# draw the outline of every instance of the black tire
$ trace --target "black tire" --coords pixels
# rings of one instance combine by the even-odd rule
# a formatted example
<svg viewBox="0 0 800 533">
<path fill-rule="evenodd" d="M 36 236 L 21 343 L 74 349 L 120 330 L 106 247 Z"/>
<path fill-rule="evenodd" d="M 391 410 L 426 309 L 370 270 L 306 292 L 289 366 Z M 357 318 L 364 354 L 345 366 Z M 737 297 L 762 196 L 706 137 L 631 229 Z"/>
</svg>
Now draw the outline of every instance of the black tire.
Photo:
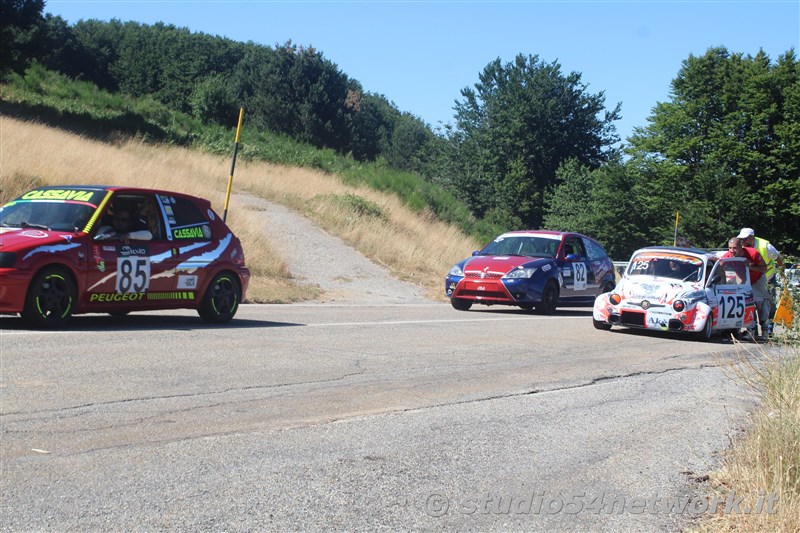
<svg viewBox="0 0 800 533">
<path fill-rule="evenodd" d="M 615 283 L 611 281 L 607 281 L 602 287 L 602 289 L 601 293 L 607 293 L 613 291 L 615 287 Z"/>
<path fill-rule="evenodd" d="M 612 326 L 612 325 L 606 322 L 600 321 L 597 320 L 593 318 L 593 324 L 595 329 L 609 331 L 607 330 L 611 330 Z"/>
<path fill-rule="evenodd" d="M 233 318 L 237 311 L 241 298 L 241 288 L 238 279 L 234 274 L 227 272 L 223 272 L 216 275 L 208 286 L 203 298 L 201 305 L 198 309 L 198 313 L 203 320 L 213 323 L 227 323 Z"/>
<path fill-rule="evenodd" d="M 77 298 L 76 286 L 71 275 L 63 269 L 58 267 L 46 267 L 37 274 L 28 288 L 24 307 L 21 315 L 23 319 L 32 324 L 40 327 L 49 328 L 59 327 L 66 323 L 71 317 L 75 307 Z"/>
<path fill-rule="evenodd" d="M 450 301 L 453 308 L 457 310 L 463 311 L 467 311 L 471 308 L 473 301 L 459 298 L 451 298 Z"/>
<path fill-rule="evenodd" d="M 707 341 L 711 338 L 712 334 L 712 317 L 709 313 L 705 324 L 703 330 L 696 333 L 698 339 L 705 341 Z"/>
<path fill-rule="evenodd" d="M 542 314 L 551 315 L 555 313 L 558 304 L 559 292 L 558 288 L 555 282 L 551 280 L 546 284 L 542 294 L 541 302 L 537 303 L 535 306 L 537 312 Z"/>
</svg>

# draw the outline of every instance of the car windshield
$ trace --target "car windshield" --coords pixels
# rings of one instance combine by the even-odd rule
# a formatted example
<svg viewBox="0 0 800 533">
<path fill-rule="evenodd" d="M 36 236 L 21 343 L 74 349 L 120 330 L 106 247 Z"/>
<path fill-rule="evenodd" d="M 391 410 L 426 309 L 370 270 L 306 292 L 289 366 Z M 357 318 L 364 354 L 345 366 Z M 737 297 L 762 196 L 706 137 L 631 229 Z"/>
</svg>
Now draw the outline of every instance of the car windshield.
<svg viewBox="0 0 800 533">
<path fill-rule="evenodd" d="M 682 254 L 659 254 L 648 252 L 644 252 L 633 257 L 628 265 L 627 276 L 654 276 L 674 279 L 682 281 L 696 282 L 702 280 L 703 261 L 695 257 Z"/>
<path fill-rule="evenodd" d="M 0 227 L 33 228 L 60 231 L 69 231 L 82 230 L 95 210 L 94 206 L 85 203 L 53 201 L 14 201 L 0 208 Z"/>
<path fill-rule="evenodd" d="M 537 257 L 546 257 L 550 258 L 555 257 L 560 240 L 556 239 L 532 236 L 501 236 L 490 243 L 479 252 L 479 255 L 507 255 Z"/>
</svg>

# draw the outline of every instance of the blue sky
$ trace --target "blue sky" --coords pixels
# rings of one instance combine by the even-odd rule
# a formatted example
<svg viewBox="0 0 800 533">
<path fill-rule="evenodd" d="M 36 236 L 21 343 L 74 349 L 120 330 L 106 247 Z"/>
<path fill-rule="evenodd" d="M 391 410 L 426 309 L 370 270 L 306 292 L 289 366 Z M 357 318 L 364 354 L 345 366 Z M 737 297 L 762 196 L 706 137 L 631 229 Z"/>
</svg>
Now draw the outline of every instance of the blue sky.
<svg viewBox="0 0 800 533">
<path fill-rule="evenodd" d="M 497 58 L 510 63 L 518 53 L 536 55 L 545 62 L 559 61 L 563 72 L 579 72 L 590 93 L 605 92 L 607 109 L 621 101 L 623 118 L 615 124 L 623 141 L 638 126 L 643 126 L 656 102 L 669 100 L 670 83 L 690 54 L 703 55 L 711 46 L 724 46 L 731 52 L 754 55 L 762 48 L 773 61 L 791 48 L 800 56 L 800 0 L 720 1 L 685 0 L 551 1 L 399 1 L 137 0 L 47 0 L 45 12 L 61 16 L 71 24 L 83 19 L 135 21 L 150 24 L 161 21 L 194 31 L 272 46 L 290 40 L 296 44 L 314 47 L 366 90 L 384 95 L 402 111 L 413 113 L 434 127 L 453 122 L 453 101 L 461 99 L 460 89 L 474 84 L 487 64 Z"/>
</svg>

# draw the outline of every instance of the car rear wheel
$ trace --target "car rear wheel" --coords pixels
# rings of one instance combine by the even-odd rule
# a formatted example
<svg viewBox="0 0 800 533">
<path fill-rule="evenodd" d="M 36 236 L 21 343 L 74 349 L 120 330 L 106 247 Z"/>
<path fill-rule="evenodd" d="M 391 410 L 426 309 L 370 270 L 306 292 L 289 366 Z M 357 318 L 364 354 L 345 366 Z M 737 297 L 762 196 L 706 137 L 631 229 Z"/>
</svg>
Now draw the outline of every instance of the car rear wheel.
<svg viewBox="0 0 800 533">
<path fill-rule="evenodd" d="M 228 272 L 223 272 L 214 277 L 207 289 L 200 307 L 197 312 L 203 320 L 213 323 L 225 323 L 231 320 L 236 313 L 241 299 L 241 290 L 237 277 Z"/>
<path fill-rule="evenodd" d="M 541 301 L 535 305 L 537 312 L 549 315 L 555 313 L 557 306 L 559 295 L 558 288 L 554 281 L 550 280 L 546 285 L 543 291 Z"/>
<path fill-rule="evenodd" d="M 61 268 L 55 267 L 48 267 L 38 273 L 29 287 L 22 313 L 23 319 L 32 324 L 47 328 L 53 328 L 61 326 L 70 319 L 76 303 L 76 286 L 71 276 Z"/>
<path fill-rule="evenodd" d="M 451 298 L 450 301 L 453 308 L 457 310 L 463 311 L 467 311 L 471 308 L 473 301 L 459 298 Z"/>
<path fill-rule="evenodd" d="M 612 325 L 608 323 L 603 321 L 599 321 L 593 318 L 593 324 L 595 329 L 609 331 L 607 330 L 611 330 L 612 326 Z"/>
</svg>

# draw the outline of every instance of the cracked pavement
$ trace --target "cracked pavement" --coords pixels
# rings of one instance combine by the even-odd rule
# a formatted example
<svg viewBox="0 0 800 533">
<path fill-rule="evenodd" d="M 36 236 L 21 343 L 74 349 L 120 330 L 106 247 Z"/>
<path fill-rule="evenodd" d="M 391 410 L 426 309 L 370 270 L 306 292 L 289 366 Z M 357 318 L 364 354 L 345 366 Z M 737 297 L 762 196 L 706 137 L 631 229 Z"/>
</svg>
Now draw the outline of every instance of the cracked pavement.
<svg viewBox="0 0 800 533">
<path fill-rule="evenodd" d="M 532 491 L 568 498 L 568 494 L 677 497 L 697 494 L 696 476 L 711 469 L 754 403 L 747 390 L 723 368 L 738 358 L 732 345 L 719 339 L 707 344 L 679 337 L 619 330 L 600 332 L 591 327 L 590 308 L 567 308 L 551 318 L 507 309 L 462 313 L 442 304 L 365 305 L 351 304 L 243 305 L 235 322 L 226 328 L 209 327 L 190 312 L 133 314 L 122 327 L 108 316 L 79 317 L 63 332 L 37 332 L 23 329 L 15 318 L 0 321 L 2 369 L 0 417 L 2 530 L 302 530 L 337 529 L 360 530 L 605 531 L 678 530 L 692 518 L 684 513 L 512 512 L 489 506 L 472 512 L 477 501 L 518 501 Z M 447 509 L 429 507 L 433 497 L 446 499 Z"/>
</svg>

